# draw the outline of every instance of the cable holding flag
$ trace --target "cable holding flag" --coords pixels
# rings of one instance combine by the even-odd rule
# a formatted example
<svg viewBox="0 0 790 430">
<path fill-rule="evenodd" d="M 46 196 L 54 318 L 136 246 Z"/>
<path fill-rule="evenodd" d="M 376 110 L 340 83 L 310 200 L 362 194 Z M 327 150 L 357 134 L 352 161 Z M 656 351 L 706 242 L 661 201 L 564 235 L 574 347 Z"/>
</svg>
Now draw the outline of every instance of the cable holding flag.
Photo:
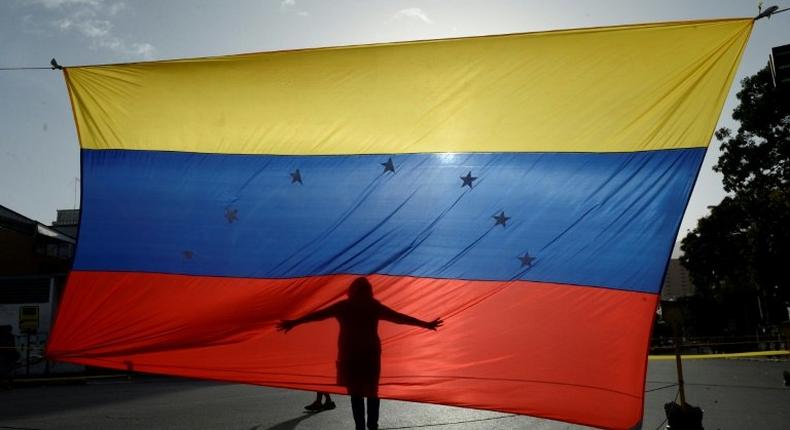
<svg viewBox="0 0 790 430">
<path fill-rule="evenodd" d="M 758 15 L 754 19 L 755 21 L 766 17 L 770 19 L 771 16 L 777 14 L 790 10 L 790 8 L 780 9 L 776 5 L 768 7 L 765 11 L 762 11 L 762 3 L 758 7 Z"/>
</svg>

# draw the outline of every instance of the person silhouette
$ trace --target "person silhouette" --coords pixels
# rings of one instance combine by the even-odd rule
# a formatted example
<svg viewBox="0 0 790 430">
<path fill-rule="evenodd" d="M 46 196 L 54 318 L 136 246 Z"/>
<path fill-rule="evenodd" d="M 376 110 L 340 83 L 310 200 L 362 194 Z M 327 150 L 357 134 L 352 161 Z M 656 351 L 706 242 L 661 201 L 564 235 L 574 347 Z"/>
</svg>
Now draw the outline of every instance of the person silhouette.
<svg viewBox="0 0 790 430">
<path fill-rule="evenodd" d="M 428 322 L 397 312 L 382 304 L 374 298 L 372 286 L 366 277 L 359 277 L 354 280 L 349 287 L 346 299 L 293 320 L 283 320 L 277 325 L 277 329 L 286 333 L 298 325 L 330 318 L 336 318 L 340 326 L 338 340 L 337 373 L 337 384 L 346 388 L 351 398 L 353 416 L 357 430 L 364 430 L 366 425 L 364 399 L 367 398 L 367 430 L 378 430 L 379 407 L 378 387 L 381 363 L 381 343 L 377 333 L 379 319 L 399 324 L 418 326 L 426 329 L 435 330 L 443 324 L 441 317 Z"/>
</svg>

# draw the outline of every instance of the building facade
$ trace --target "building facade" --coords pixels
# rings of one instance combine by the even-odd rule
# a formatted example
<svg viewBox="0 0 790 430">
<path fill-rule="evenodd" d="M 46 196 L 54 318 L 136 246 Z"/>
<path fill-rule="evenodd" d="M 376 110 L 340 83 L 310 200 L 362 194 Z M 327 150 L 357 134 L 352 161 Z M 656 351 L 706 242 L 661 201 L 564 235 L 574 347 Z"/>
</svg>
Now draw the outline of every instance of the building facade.
<svg viewBox="0 0 790 430">
<path fill-rule="evenodd" d="M 71 370 L 70 366 L 58 365 L 41 360 L 43 352 L 55 315 L 67 274 L 71 267 L 76 241 L 74 237 L 24 216 L 8 208 L 0 206 L 0 325 L 10 326 L 22 359 L 16 374 L 32 374 Z"/>
</svg>

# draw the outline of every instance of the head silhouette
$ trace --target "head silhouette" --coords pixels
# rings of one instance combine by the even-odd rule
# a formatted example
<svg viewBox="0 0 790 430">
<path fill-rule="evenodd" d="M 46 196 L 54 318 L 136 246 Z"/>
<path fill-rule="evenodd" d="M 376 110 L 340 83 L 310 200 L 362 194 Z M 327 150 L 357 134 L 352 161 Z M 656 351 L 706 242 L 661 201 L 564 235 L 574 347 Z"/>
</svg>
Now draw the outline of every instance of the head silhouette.
<svg viewBox="0 0 790 430">
<path fill-rule="evenodd" d="M 349 300 L 354 301 L 368 301 L 373 300 L 373 295 L 372 286 L 368 280 L 364 277 L 359 277 L 354 280 L 351 284 L 349 288 L 348 293 Z"/>
</svg>

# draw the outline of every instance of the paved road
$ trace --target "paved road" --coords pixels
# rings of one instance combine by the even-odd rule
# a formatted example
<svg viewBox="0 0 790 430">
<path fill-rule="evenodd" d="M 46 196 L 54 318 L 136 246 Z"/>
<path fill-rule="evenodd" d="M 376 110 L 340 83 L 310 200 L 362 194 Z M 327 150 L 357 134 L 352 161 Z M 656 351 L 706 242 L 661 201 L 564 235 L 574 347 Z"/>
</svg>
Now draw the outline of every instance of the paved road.
<svg viewBox="0 0 790 430">
<path fill-rule="evenodd" d="M 337 410 L 309 415 L 301 412 L 302 406 L 312 401 L 312 393 L 232 384 L 160 378 L 140 378 L 130 382 L 117 380 L 94 381 L 86 385 L 73 385 L 19 388 L 11 391 L 0 391 L 0 429 L 205 429 L 284 430 L 353 429 L 348 397 L 336 396 Z M 782 370 L 790 370 L 790 361 L 697 360 L 685 362 L 688 401 L 705 409 L 704 425 L 706 429 L 790 429 L 790 388 L 783 387 Z M 554 430 L 587 428 L 546 420 L 467 409 L 393 401 L 382 401 L 381 429 L 470 430 L 519 429 Z M 656 429 L 664 419 L 662 404 L 675 398 L 676 387 L 648 391 L 646 397 L 644 430 Z M 674 362 L 650 362 L 647 389 L 656 389 L 674 383 Z"/>
</svg>

